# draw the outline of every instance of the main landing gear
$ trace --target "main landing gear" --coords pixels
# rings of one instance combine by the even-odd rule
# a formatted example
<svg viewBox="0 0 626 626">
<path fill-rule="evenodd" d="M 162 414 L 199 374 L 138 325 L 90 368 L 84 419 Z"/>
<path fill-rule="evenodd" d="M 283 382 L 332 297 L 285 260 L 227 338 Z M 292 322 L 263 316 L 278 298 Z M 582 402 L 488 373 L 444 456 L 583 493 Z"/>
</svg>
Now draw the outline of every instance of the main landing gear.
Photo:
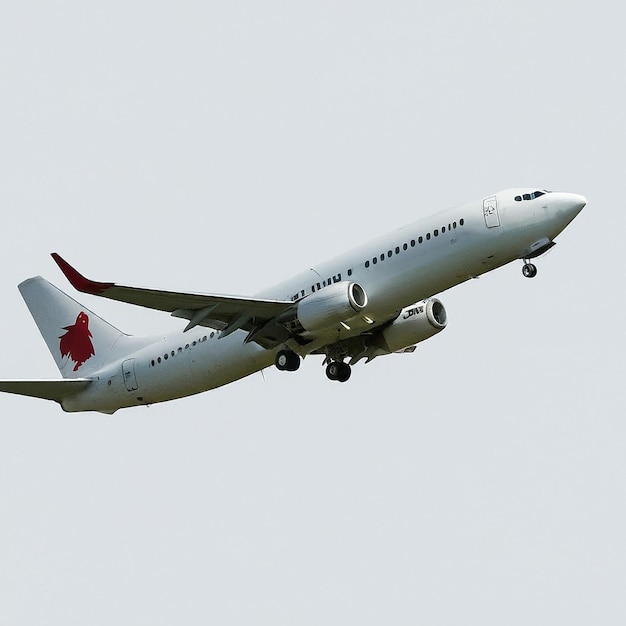
<svg viewBox="0 0 626 626">
<path fill-rule="evenodd" d="M 285 371 L 295 371 L 299 369 L 301 362 L 300 356 L 291 350 L 282 350 L 277 353 L 275 360 L 275 364 L 278 370 Z"/>
<path fill-rule="evenodd" d="M 350 378 L 351 374 L 351 369 L 350 365 L 341 361 L 331 361 L 326 368 L 326 374 L 329 379 L 333 381 L 346 382 Z"/>
<path fill-rule="evenodd" d="M 275 365 L 278 370 L 283 371 L 295 371 L 299 369 L 301 362 L 300 356 L 291 350 L 285 349 L 280 351 L 276 354 L 275 361 Z M 329 379 L 333 381 L 344 382 L 348 381 L 351 375 L 351 366 L 340 360 L 335 360 L 328 362 L 326 369 L 326 374 Z"/>
<path fill-rule="evenodd" d="M 524 277 L 529 278 L 534 278 L 537 274 L 537 269 L 535 265 L 526 260 L 522 268 L 522 272 Z"/>
</svg>

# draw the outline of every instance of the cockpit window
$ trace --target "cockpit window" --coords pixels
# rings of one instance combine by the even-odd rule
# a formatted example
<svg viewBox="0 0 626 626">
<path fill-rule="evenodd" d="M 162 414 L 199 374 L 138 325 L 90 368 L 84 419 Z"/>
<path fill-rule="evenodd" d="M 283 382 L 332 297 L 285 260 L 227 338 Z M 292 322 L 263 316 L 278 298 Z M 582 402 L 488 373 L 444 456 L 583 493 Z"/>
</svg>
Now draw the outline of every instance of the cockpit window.
<svg viewBox="0 0 626 626">
<path fill-rule="evenodd" d="M 538 198 L 550 192 L 546 190 L 540 191 L 539 190 L 531 193 L 523 194 L 523 196 L 517 195 L 519 196 L 515 196 L 514 200 L 519 202 L 520 201 L 524 200 L 524 201 Z"/>
</svg>

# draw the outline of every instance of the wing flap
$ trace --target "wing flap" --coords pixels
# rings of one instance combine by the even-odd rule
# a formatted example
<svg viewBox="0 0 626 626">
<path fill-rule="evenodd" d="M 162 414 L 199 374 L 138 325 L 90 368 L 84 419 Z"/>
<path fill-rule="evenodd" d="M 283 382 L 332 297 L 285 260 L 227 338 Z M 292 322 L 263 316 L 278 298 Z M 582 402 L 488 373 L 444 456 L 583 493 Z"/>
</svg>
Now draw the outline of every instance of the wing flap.
<svg viewBox="0 0 626 626">
<path fill-rule="evenodd" d="M 92 379 L 79 378 L 79 379 L 23 380 L 0 380 L 0 391 L 8 393 L 45 399 L 60 402 L 66 398 L 86 388 L 92 383 Z"/>
</svg>

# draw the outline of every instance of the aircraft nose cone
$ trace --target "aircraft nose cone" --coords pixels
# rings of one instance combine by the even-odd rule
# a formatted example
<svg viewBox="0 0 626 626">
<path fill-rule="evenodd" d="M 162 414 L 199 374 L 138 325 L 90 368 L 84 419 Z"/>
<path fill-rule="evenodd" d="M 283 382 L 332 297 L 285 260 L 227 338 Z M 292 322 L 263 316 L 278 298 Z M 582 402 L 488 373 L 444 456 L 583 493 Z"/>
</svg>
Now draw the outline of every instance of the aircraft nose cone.
<svg viewBox="0 0 626 626">
<path fill-rule="evenodd" d="M 572 219 L 580 213 L 587 203 L 587 199 L 582 195 L 571 193 L 566 193 L 561 196 L 561 210 Z"/>
<path fill-rule="evenodd" d="M 573 207 L 572 207 L 575 212 L 578 213 L 585 207 L 587 203 L 587 199 L 583 196 L 578 194 L 572 194 Z"/>
</svg>

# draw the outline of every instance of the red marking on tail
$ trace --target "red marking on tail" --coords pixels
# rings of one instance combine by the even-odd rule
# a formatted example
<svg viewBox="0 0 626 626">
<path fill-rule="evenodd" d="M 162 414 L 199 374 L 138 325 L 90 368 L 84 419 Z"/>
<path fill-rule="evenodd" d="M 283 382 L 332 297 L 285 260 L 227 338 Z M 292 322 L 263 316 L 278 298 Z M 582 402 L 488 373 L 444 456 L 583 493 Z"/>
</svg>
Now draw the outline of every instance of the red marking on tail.
<svg viewBox="0 0 626 626">
<path fill-rule="evenodd" d="M 89 319 L 86 313 L 82 312 L 77 316 L 75 324 L 62 328 L 68 332 L 59 337 L 60 341 L 60 349 L 62 357 L 68 356 L 75 364 L 73 371 L 77 371 L 89 358 L 95 354 L 94 348 L 91 339 L 92 335 L 88 328 Z"/>
</svg>

